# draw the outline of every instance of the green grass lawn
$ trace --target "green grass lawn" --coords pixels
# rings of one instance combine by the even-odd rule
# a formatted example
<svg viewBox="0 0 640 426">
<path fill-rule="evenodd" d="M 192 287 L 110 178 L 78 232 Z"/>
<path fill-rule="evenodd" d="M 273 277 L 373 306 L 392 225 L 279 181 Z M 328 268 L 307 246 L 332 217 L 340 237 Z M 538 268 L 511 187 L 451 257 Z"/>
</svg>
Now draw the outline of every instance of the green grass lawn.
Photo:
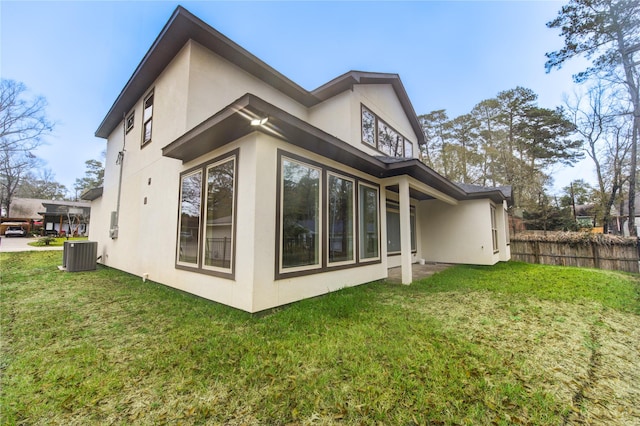
<svg viewBox="0 0 640 426">
<path fill-rule="evenodd" d="M 554 425 L 566 423 L 640 424 L 640 277 L 612 272 L 510 263 L 487 267 L 457 266 L 407 287 L 379 282 L 347 289 L 254 316 L 101 266 L 96 272 L 65 273 L 57 270 L 63 255 L 59 252 L 0 253 L 1 375 L 0 411 L 2 424 L 309 424 L 525 424 Z"/>
<path fill-rule="evenodd" d="M 41 237 L 34 241 L 27 244 L 34 247 L 49 246 L 55 246 L 60 247 L 64 246 L 64 242 L 67 241 L 88 240 L 88 237 L 68 237 L 70 238 L 62 237 Z"/>
</svg>

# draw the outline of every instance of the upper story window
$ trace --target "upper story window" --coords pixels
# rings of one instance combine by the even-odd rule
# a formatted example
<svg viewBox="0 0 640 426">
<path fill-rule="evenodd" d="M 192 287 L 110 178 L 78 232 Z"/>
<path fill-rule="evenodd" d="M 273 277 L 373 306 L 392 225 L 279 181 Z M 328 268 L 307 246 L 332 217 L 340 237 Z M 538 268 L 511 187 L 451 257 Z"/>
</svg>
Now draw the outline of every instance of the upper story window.
<svg viewBox="0 0 640 426">
<path fill-rule="evenodd" d="M 363 104 L 361 108 L 362 138 L 362 142 L 380 151 L 384 154 L 391 157 L 400 157 L 413 158 L 413 143 L 407 139 L 368 109 Z"/>
<path fill-rule="evenodd" d="M 153 91 L 145 97 L 143 107 L 143 137 L 142 144 L 143 146 L 151 141 L 152 135 L 153 109 L 154 97 L 154 93 Z"/>
<path fill-rule="evenodd" d="M 135 111 L 133 111 L 126 119 L 125 130 L 126 128 L 126 134 L 128 134 L 133 128 L 134 127 Z"/>
</svg>

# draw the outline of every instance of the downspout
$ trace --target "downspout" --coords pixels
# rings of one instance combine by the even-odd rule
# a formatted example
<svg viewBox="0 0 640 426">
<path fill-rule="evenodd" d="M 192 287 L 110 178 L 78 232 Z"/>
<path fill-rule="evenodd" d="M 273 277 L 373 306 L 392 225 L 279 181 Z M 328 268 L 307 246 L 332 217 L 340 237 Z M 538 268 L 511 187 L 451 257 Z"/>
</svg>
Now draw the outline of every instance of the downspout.
<svg viewBox="0 0 640 426">
<path fill-rule="evenodd" d="M 119 173 L 118 187 L 117 198 L 116 211 L 112 213 L 110 235 L 111 239 L 116 239 L 118 237 L 120 205 L 121 201 L 121 195 L 123 172 L 123 166 L 126 143 L 126 114 L 123 113 L 123 147 L 121 151 L 119 151 L 117 159 L 116 164 L 120 166 Z"/>
</svg>

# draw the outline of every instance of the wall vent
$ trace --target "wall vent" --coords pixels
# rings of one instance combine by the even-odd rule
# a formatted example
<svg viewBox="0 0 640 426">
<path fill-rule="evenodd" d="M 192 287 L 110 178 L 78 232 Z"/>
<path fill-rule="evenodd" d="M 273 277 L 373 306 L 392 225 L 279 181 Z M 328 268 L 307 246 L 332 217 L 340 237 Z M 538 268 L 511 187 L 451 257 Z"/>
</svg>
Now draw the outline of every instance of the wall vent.
<svg viewBox="0 0 640 426">
<path fill-rule="evenodd" d="M 69 272 L 74 272 L 95 270 L 97 261 L 97 242 L 87 241 L 64 241 L 63 262 L 63 269 Z"/>
</svg>

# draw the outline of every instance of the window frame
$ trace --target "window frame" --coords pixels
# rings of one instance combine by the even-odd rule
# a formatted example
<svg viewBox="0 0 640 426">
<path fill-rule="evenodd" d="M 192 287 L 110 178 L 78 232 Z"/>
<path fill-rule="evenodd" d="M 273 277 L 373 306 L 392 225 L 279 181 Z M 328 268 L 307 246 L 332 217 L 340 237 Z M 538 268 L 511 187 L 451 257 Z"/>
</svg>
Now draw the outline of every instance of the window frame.
<svg viewBox="0 0 640 426">
<path fill-rule="evenodd" d="M 370 263 L 382 260 L 381 251 L 381 220 L 380 197 L 380 187 L 366 183 L 366 182 L 361 181 L 358 182 L 357 201 L 357 226 L 358 236 L 357 240 L 358 248 L 358 263 Z M 363 234 L 361 226 L 362 222 L 363 222 L 361 204 L 361 188 L 373 189 L 376 193 L 376 218 L 377 230 L 376 228 L 377 236 L 377 256 L 369 257 L 364 257 L 362 252 L 363 240 L 362 241 Z"/>
<path fill-rule="evenodd" d="M 202 170 L 199 168 L 195 168 L 181 173 L 179 181 L 180 181 L 178 204 L 178 227 L 176 239 L 176 256 L 175 258 L 176 264 L 182 267 L 191 268 L 197 267 L 200 263 L 200 241 L 202 218 Z M 198 212 L 198 226 L 197 235 L 190 235 L 196 238 L 196 262 L 190 262 L 181 260 L 182 251 L 183 249 L 181 245 L 181 235 L 183 231 L 183 227 L 182 204 L 184 187 L 183 183 L 185 179 L 196 175 L 200 175 L 199 203 Z"/>
<path fill-rule="evenodd" d="M 394 158 L 413 158 L 414 147 L 412 142 L 401 133 L 382 119 L 369 108 L 361 103 L 361 112 L 360 116 L 361 130 L 361 143 L 387 156 Z M 396 140 L 401 139 L 400 155 L 392 155 L 381 147 L 381 143 L 379 139 L 379 130 L 380 126 L 384 126 L 392 132 L 396 134 Z M 373 144 L 368 142 L 366 136 L 368 136 L 365 131 L 364 120 L 363 120 L 365 112 L 373 117 Z M 407 151 L 410 151 L 411 155 L 410 156 L 406 156 Z"/>
<path fill-rule="evenodd" d="M 155 88 L 151 89 L 143 99 L 142 106 L 142 126 L 141 133 L 142 131 L 141 148 L 142 148 L 148 145 L 152 142 L 153 136 L 153 113 L 155 102 Z M 149 99 L 151 99 L 151 109 L 149 117 L 145 119 L 146 104 Z M 149 139 L 145 139 L 146 137 L 146 130 L 148 122 L 150 126 Z"/>
<path fill-rule="evenodd" d="M 499 253 L 498 231 L 497 226 L 496 206 L 490 203 L 490 216 L 491 226 L 492 244 L 493 252 L 494 254 Z"/>
<path fill-rule="evenodd" d="M 204 167 L 203 184 L 203 191 L 204 197 L 203 201 L 202 234 L 202 240 L 200 247 L 202 262 L 202 269 L 209 271 L 213 271 L 226 274 L 233 273 L 235 266 L 235 249 L 237 242 L 235 237 L 236 231 L 235 223 L 237 194 L 237 160 L 235 156 L 230 156 L 211 163 Z M 208 216 L 208 191 L 209 171 L 214 168 L 229 162 L 233 162 L 233 181 L 231 207 L 231 241 L 230 264 L 228 268 L 224 267 L 210 265 L 206 265 L 207 230 Z"/>
<path fill-rule="evenodd" d="M 175 268 L 233 280 L 235 279 L 237 252 L 237 214 L 238 192 L 238 182 L 240 155 L 239 148 L 230 151 L 205 162 L 182 172 L 180 175 L 180 182 L 186 176 L 200 173 L 202 177 L 202 181 L 200 191 L 200 222 L 198 232 L 198 260 L 196 264 L 192 263 L 179 262 L 181 222 L 181 211 L 182 185 L 180 183 L 178 204 L 178 226 L 176 244 Z M 232 247 L 230 268 L 213 267 L 204 264 L 206 225 L 207 195 L 207 172 L 211 168 L 224 163 L 228 161 L 234 161 L 233 196 L 232 233 L 231 237 L 233 242 Z"/>
<path fill-rule="evenodd" d="M 324 233 L 323 218 L 323 180 L 324 182 L 322 168 L 307 161 L 296 158 L 290 155 L 279 157 L 278 172 L 278 213 L 277 217 L 278 223 L 278 234 L 277 243 L 279 255 L 277 259 L 278 265 L 277 271 L 281 274 L 303 272 L 316 270 L 322 268 L 324 262 L 323 249 L 324 245 L 322 241 Z M 287 267 L 283 266 L 284 260 L 282 248 L 284 244 L 284 192 L 282 189 L 284 186 L 284 163 L 285 159 L 289 161 L 318 171 L 318 204 L 316 213 L 319 217 L 315 218 L 318 228 L 317 235 L 314 243 L 317 244 L 317 260 L 312 264 Z"/>
<path fill-rule="evenodd" d="M 125 134 L 127 134 L 134 128 L 135 124 L 135 110 L 134 110 L 126 117 L 125 124 Z"/>
<path fill-rule="evenodd" d="M 381 190 L 378 184 L 358 177 L 342 170 L 339 170 L 282 149 L 277 149 L 277 155 L 276 222 L 274 280 L 280 280 L 300 276 L 370 265 L 382 262 L 381 251 L 381 226 L 380 219 L 381 215 L 380 198 Z M 319 265 L 300 267 L 282 268 L 283 249 L 283 163 L 284 159 L 292 160 L 303 165 L 312 167 L 321 171 L 319 212 L 320 218 L 321 235 L 318 239 L 319 243 L 320 260 Z M 353 181 L 354 189 L 354 206 L 353 210 L 354 222 L 354 260 L 350 261 L 329 263 L 328 252 L 328 190 L 323 188 L 328 185 L 329 174 Z M 360 259 L 360 242 L 359 219 L 360 215 L 359 202 L 359 185 L 364 185 L 376 189 L 377 193 L 378 245 L 378 258 Z"/>
<path fill-rule="evenodd" d="M 356 238 L 357 234 L 356 225 L 356 212 L 358 208 L 356 205 L 356 188 L 358 187 L 354 178 L 348 177 L 333 171 L 327 171 L 326 174 L 327 220 L 326 245 L 327 249 L 326 260 L 328 266 L 337 266 L 357 263 L 356 244 Z M 345 180 L 352 183 L 351 206 L 351 229 L 352 249 L 351 259 L 336 261 L 330 261 L 330 252 L 331 240 L 329 219 L 330 197 L 329 193 L 331 186 L 329 182 L 331 177 Z"/>
</svg>

